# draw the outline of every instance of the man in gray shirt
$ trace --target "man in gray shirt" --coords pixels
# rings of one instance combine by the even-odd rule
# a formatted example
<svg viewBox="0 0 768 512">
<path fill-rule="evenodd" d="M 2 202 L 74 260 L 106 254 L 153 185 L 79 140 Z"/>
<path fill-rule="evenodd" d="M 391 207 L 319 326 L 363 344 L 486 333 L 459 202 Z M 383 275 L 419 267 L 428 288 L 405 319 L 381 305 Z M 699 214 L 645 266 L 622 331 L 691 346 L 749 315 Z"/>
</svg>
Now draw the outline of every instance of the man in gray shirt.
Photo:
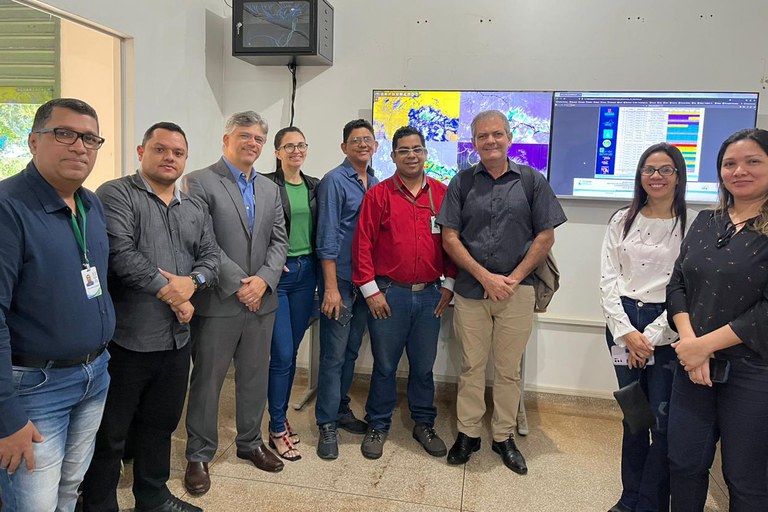
<svg viewBox="0 0 768 512">
<path fill-rule="evenodd" d="M 219 251 L 206 207 L 178 190 L 176 182 L 183 172 L 187 157 L 187 142 L 183 130 L 175 124 L 163 122 L 150 126 L 137 150 L 141 166 L 137 173 L 108 182 L 96 191 L 105 208 L 110 246 L 109 284 L 116 310 L 117 327 L 109 349 L 111 356 L 108 369 L 112 379 L 91 465 L 85 477 L 83 488 L 84 511 L 117 511 L 116 490 L 120 474 L 120 463 L 129 429 L 133 423 L 135 433 L 133 489 L 137 512 L 192 512 L 202 510 L 173 496 L 166 485 L 170 472 L 171 436 L 180 419 L 187 387 L 190 363 L 190 320 L 195 310 L 189 300 L 195 291 L 215 283 L 220 262 Z"/>
<path fill-rule="evenodd" d="M 473 144 L 480 156 L 479 164 L 456 175 L 451 182 L 437 219 L 443 230 L 443 247 L 459 268 L 455 286 L 454 328 L 462 344 L 462 371 L 459 377 L 457 404 L 458 436 L 448 455 L 448 464 L 462 464 L 468 461 L 471 453 L 479 449 L 485 405 L 484 395 L 487 359 L 492 348 L 495 370 L 493 388 L 494 412 L 492 420 L 493 451 L 499 453 L 505 465 L 517 473 L 526 474 L 527 466 L 514 441 L 517 411 L 521 397 L 520 364 L 531 330 L 535 301 L 532 272 L 546 257 L 554 242 L 554 228 L 567 220 L 547 181 L 540 173 L 510 161 L 507 154 L 513 140 L 508 119 L 502 112 L 492 110 L 479 113 L 471 122 Z"/>
</svg>

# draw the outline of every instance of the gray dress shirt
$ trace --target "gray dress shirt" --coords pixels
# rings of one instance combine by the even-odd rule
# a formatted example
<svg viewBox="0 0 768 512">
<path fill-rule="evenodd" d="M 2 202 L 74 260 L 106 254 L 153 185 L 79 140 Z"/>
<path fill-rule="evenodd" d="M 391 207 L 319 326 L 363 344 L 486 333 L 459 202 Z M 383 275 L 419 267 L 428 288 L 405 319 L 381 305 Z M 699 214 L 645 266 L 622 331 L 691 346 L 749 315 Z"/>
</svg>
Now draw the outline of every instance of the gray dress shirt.
<svg viewBox="0 0 768 512">
<path fill-rule="evenodd" d="M 129 350 L 144 352 L 178 349 L 189 343 L 190 333 L 189 324 L 180 324 L 170 307 L 155 297 L 158 291 L 169 282 L 157 269 L 183 276 L 199 271 L 204 277 L 208 287 L 216 283 L 220 261 L 219 250 L 207 210 L 196 200 L 176 190 L 174 198 L 168 206 L 154 194 L 139 172 L 103 184 L 96 192 L 104 205 L 110 246 L 109 269 L 109 287 L 115 306 L 117 321 L 113 342 Z"/>
</svg>

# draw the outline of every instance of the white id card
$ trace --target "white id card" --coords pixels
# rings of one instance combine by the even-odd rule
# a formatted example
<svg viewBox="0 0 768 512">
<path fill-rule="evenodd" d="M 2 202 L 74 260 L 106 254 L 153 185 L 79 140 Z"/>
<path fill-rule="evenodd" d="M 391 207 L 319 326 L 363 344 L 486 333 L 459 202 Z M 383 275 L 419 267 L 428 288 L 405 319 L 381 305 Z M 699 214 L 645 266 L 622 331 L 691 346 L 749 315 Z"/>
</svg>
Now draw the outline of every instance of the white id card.
<svg viewBox="0 0 768 512">
<path fill-rule="evenodd" d="M 86 294 L 89 300 L 102 295 L 102 290 L 100 286 L 99 279 L 96 267 L 90 266 L 81 271 L 81 274 Z"/>
<path fill-rule="evenodd" d="M 611 347 L 611 353 L 614 366 L 628 366 L 629 351 L 626 347 L 622 347 L 615 345 Z M 646 362 L 646 366 L 653 365 L 654 363 L 654 356 L 652 353 Z"/>
<path fill-rule="evenodd" d="M 441 232 L 441 226 L 436 223 L 436 215 L 435 217 L 434 215 L 430 217 L 431 227 L 431 234 L 440 234 Z"/>
</svg>

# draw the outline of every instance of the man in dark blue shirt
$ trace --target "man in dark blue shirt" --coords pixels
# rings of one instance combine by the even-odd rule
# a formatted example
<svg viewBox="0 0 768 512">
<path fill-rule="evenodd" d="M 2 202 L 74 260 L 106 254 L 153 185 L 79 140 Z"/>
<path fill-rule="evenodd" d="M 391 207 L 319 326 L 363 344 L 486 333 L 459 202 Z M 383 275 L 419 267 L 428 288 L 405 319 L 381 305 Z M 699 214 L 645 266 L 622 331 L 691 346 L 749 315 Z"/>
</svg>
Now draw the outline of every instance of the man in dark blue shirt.
<svg viewBox="0 0 768 512">
<path fill-rule="evenodd" d="M 15 511 L 73 510 L 77 497 L 77 489 L 92 458 L 95 435 L 100 422 L 109 383 L 106 346 L 115 327 L 114 309 L 106 287 L 108 244 L 103 208 L 96 195 L 80 186 L 91 172 L 104 139 L 100 137 L 97 115 L 92 107 L 77 99 L 54 99 L 38 108 L 28 140 L 33 159 L 21 173 L 0 183 L 0 363 L 0 489 L 4 505 Z"/>
<path fill-rule="evenodd" d="M 367 424 L 355 418 L 350 408 L 348 393 L 352 380 L 355 365 L 368 317 L 368 307 L 364 298 L 352 284 L 352 242 L 362 200 L 367 190 L 378 182 L 369 163 L 378 146 L 370 123 L 361 119 L 348 122 L 344 127 L 341 148 L 346 157 L 342 164 L 326 174 L 319 185 L 317 198 L 318 208 L 317 254 L 322 270 L 319 291 L 322 298 L 320 325 L 320 365 L 316 406 L 316 421 L 320 432 L 317 449 L 318 456 L 324 459 L 336 459 L 338 455 L 337 427 L 362 435 L 367 431 Z"/>
</svg>

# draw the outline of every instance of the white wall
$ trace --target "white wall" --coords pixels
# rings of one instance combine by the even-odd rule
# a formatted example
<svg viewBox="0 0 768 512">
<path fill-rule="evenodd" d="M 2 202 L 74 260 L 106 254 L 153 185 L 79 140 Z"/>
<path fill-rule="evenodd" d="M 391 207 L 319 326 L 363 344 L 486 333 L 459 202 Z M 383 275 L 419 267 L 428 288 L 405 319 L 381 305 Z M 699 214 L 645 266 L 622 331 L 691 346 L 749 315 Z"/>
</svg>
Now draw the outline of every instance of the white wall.
<svg viewBox="0 0 768 512">
<path fill-rule="evenodd" d="M 125 36 L 127 40 L 127 103 L 126 114 L 128 131 L 125 135 L 128 154 L 134 156 L 128 173 L 136 166 L 135 146 L 146 128 L 156 122 L 165 120 L 178 123 L 187 133 L 190 145 L 189 169 L 199 168 L 217 159 L 220 155 L 223 120 L 226 114 L 222 111 L 224 38 L 228 29 L 223 17 L 227 11 L 222 0 L 136 0 L 126 1 L 104 0 L 46 0 L 45 4 Z"/>
<path fill-rule="evenodd" d="M 306 171 L 319 177 L 342 160 L 339 148 L 342 124 L 355 117 L 370 117 L 372 88 L 450 89 L 597 90 L 695 90 L 764 91 L 768 75 L 768 32 L 764 28 L 768 7 L 766 0 L 648 0 L 644 2 L 589 0 L 566 2 L 559 0 L 388 0 L 331 0 L 335 8 L 335 64 L 331 67 L 299 67 L 296 124 L 304 130 L 311 146 Z M 204 165 L 219 155 L 223 118 L 237 110 L 254 109 L 267 116 L 273 131 L 289 122 L 290 75 L 285 67 L 254 66 L 230 57 L 229 11 L 220 0 L 135 0 L 130 2 L 75 0 L 49 0 L 52 5 L 134 37 L 135 135 L 160 118 L 178 121 L 189 133 L 191 148 L 190 169 Z M 548 313 L 537 325 L 528 351 L 527 380 L 529 387 L 581 394 L 606 394 L 616 387 L 603 338 L 597 292 L 598 253 L 606 221 L 618 204 L 569 201 L 563 203 L 570 221 L 558 229 L 555 251 L 563 274 L 562 287 Z M 455 340 L 446 332 L 435 372 L 447 381 L 455 378 L 457 368 Z M 267 150 L 258 163 L 266 171 L 274 165 Z M 768 104 L 762 103 L 759 124 L 768 127 Z M 358 368 L 370 369 L 370 354 L 363 355 Z"/>
</svg>

